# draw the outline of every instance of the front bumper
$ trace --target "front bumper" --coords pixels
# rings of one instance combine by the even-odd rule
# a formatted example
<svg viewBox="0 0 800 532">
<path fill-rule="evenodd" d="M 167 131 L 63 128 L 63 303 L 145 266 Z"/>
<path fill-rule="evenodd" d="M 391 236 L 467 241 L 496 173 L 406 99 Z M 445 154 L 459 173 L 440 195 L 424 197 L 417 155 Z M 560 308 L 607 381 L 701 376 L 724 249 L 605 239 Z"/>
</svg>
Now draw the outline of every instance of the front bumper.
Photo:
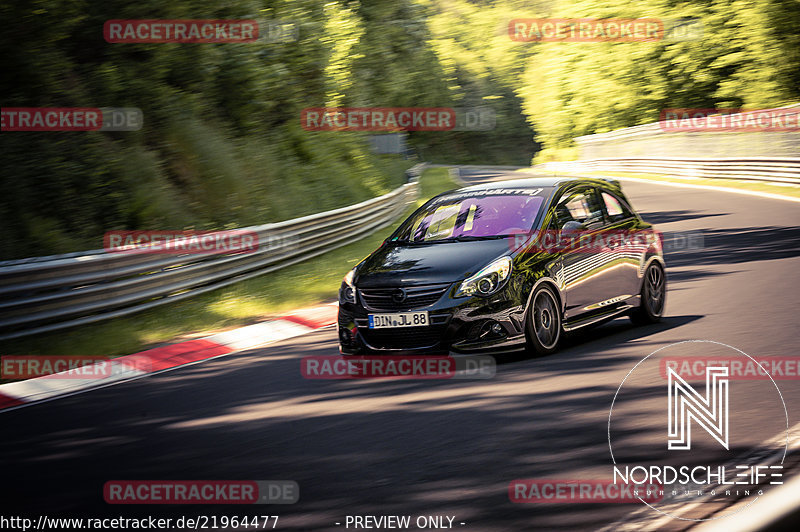
<svg viewBox="0 0 800 532">
<path fill-rule="evenodd" d="M 449 291 L 434 304 L 423 307 L 404 310 L 377 310 L 367 307 L 358 295 L 356 303 L 340 302 L 338 320 L 340 353 L 350 355 L 421 355 L 460 354 L 488 354 L 520 349 L 525 344 L 524 323 L 524 306 L 505 288 L 490 297 L 452 298 Z M 380 329 L 368 329 L 368 315 L 403 311 L 429 311 L 429 326 Z"/>
</svg>

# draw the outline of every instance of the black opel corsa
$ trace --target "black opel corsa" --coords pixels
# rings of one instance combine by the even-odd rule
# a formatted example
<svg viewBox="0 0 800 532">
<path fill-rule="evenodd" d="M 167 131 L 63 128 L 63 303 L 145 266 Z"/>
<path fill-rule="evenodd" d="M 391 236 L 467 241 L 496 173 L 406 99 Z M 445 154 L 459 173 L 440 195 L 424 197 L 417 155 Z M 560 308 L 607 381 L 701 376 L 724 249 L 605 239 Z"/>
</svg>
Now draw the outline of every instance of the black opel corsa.
<svg viewBox="0 0 800 532">
<path fill-rule="evenodd" d="M 660 235 L 637 215 L 616 181 L 580 178 L 528 178 L 476 185 L 444 193 L 428 201 L 401 224 L 383 244 L 346 275 L 340 288 L 338 323 L 340 352 L 353 355 L 398 354 L 490 354 L 525 347 L 533 353 L 547 354 L 555 351 L 564 333 L 627 313 L 635 323 L 656 323 L 663 314 L 666 292 L 666 277 Z"/>
</svg>

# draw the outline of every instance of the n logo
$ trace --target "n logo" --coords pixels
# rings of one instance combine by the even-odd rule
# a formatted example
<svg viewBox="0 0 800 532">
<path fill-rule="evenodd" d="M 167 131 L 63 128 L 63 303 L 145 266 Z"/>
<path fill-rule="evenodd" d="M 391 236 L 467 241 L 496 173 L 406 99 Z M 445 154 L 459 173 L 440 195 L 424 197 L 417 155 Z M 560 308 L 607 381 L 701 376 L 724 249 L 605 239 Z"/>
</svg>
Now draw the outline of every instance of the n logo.
<svg viewBox="0 0 800 532">
<path fill-rule="evenodd" d="M 691 450 L 691 420 L 694 420 L 726 449 L 728 448 L 728 367 L 706 367 L 706 383 L 705 398 L 701 395 L 671 368 L 667 368 L 669 401 L 668 406 L 668 431 L 669 435 L 668 450 Z"/>
</svg>

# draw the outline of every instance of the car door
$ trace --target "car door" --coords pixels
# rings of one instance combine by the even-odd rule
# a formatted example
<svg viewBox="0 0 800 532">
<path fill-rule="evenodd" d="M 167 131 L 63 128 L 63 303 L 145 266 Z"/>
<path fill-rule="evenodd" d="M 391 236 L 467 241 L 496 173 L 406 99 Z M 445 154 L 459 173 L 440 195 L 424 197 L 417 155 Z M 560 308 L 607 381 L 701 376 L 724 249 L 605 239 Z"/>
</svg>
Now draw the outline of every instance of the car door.
<svg viewBox="0 0 800 532">
<path fill-rule="evenodd" d="M 641 236 L 637 234 L 639 223 L 637 218 L 624 199 L 612 190 L 598 189 L 598 193 L 604 210 L 607 223 L 605 241 L 613 255 L 608 276 L 611 282 L 615 283 L 617 293 L 613 298 L 621 301 L 634 296 L 638 294 L 640 281 L 639 274 L 640 261 L 643 250 Z"/>
<path fill-rule="evenodd" d="M 556 224 L 562 246 L 562 253 L 564 284 L 566 302 L 565 319 L 570 321 L 599 308 L 600 304 L 619 295 L 619 282 L 611 271 L 612 261 L 612 252 L 596 244 L 604 239 L 602 234 L 607 228 L 605 212 L 595 189 L 589 185 L 566 191 L 556 204 L 555 214 Z M 563 242 L 572 242 L 570 246 L 563 246 Z"/>
</svg>

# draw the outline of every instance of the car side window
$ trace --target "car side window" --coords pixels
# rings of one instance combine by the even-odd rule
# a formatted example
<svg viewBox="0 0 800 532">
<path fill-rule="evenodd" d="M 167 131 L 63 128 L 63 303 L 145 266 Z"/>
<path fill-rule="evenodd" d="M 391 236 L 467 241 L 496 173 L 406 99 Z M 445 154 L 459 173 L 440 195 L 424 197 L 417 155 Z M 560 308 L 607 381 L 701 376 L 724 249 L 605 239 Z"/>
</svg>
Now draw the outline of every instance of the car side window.
<svg viewBox="0 0 800 532">
<path fill-rule="evenodd" d="M 555 209 L 556 223 L 557 228 L 561 229 L 568 221 L 574 221 L 583 224 L 585 229 L 596 229 L 604 224 L 603 210 L 592 188 L 584 190 L 570 191 L 563 196 L 558 202 Z"/>
<path fill-rule="evenodd" d="M 601 196 L 610 222 L 614 222 L 626 219 L 632 217 L 633 215 L 625 204 L 620 200 L 614 196 L 606 192 L 601 192 Z"/>
</svg>

